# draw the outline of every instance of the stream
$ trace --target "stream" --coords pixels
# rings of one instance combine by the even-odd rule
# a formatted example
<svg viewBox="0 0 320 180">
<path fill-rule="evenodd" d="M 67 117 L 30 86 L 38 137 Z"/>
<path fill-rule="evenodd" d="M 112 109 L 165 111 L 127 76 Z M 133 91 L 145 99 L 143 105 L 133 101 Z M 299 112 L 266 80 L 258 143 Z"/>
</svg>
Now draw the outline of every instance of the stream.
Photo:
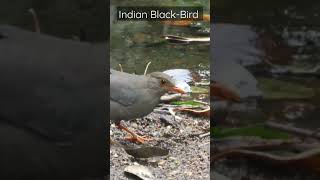
<svg viewBox="0 0 320 180">
<path fill-rule="evenodd" d="M 284 1 L 279 2 L 271 1 L 258 1 L 247 0 L 239 2 L 227 0 L 217 0 L 214 5 L 213 12 L 215 21 L 212 27 L 211 65 L 212 76 L 211 80 L 219 81 L 235 89 L 244 99 L 242 103 L 225 105 L 223 112 L 218 108 L 213 119 L 217 127 L 224 128 L 244 127 L 271 121 L 283 124 L 290 124 L 294 127 L 317 131 L 320 126 L 319 116 L 320 108 L 320 84 L 319 74 L 320 58 L 320 18 L 317 10 L 320 6 L 320 2 Z M 310 172 L 296 171 L 263 166 L 262 163 L 256 162 L 250 163 L 244 159 L 238 160 L 230 159 L 217 162 L 212 170 L 227 179 L 305 179 L 308 173 L 310 179 L 317 179 L 317 176 L 311 176 Z M 213 106 L 219 107 L 219 102 L 212 102 Z"/>
<path fill-rule="evenodd" d="M 170 0 L 162 1 L 154 1 L 156 0 L 146 1 L 137 0 L 133 1 L 126 0 L 124 1 L 111 1 L 111 35 L 110 42 L 111 46 L 110 51 L 111 58 L 110 65 L 111 67 L 119 70 L 119 64 L 121 64 L 125 72 L 140 74 L 143 74 L 145 68 L 147 63 L 151 61 L 148 72 L 163 71 L 170 69 L 188 69 L 193 71 L 204 70 L 209 71 L 209 45 L 189 45 L 171 44 L 165 41 L 162 37 L 164 35 L 176 35 L 190 37 L 198 37 L 209 36 L 209 31 L 206 33 L 201 33 L 199 29 L 209 29 L 209 24 L 204 24 L 199 27 L 190 28 L 186 27 L 169 26 L 157 21 L 115 21 L 116 7 L 123 5 L 127 6 L 134 5 L 146 6 L 151 5 L 155 6 L 166 5 L 201 5 L 208 8 L 209 6 L 209 1 L 198 0 L 196 1 L 174 1 Z M 204 13 L 209 13 L 209 9 L 204 9 Z"/>
</svg>

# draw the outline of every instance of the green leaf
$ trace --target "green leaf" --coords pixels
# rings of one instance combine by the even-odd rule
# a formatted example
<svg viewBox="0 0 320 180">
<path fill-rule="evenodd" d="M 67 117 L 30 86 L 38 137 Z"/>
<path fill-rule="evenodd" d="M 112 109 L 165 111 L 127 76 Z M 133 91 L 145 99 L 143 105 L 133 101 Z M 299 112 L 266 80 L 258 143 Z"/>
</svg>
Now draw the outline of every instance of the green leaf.
<svg viewBox="0 0 320 180">
<path fill-rule="evenodd" d="M 171 104 L 176 105 L 185 105 L 198 106 L 203 105 L 201 103 L 194 101 L 173 101 L 175 102 L 171 102 Z"/>
<path fill-rule="evenodd" d="M 237 128 L 225 128 L 227 129 L 217 128 L 215 127 L 211 128 L 211 132 L 213 137 L 216 138 L 221 138 L 233 136 L 246 136 L 259 137 L 263 139 L 289 139 L 290 137 L 291 136 L 287 133 L 277 130 L 265 127 L 262 125 L 256 125 L 254 126 L 245 127 Z"/>
</svg>

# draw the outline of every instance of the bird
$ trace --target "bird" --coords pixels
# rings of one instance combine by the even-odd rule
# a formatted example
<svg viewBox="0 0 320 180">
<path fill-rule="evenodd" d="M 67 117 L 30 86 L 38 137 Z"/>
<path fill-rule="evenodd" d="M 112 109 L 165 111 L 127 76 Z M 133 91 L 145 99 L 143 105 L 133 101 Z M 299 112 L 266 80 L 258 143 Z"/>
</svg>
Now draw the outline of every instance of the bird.
<svg viewBox="0 0 320 180">
<path fill-rule="evenodd" d="M 241 98 L 239 94 L 235 91 L 227 86 L 219 82 L 215 81 L 211 81 L 210 84 L 210 99 L 213 103 L 214 111 L 209 115 L 213 116 L 210 118 L 212 119 L 214 123 L 217 115 L 216 111 L 224 111 L 226 110 L 226 106 L 231 103 L 240 103 L 242 99 Z M 219 101 L 223 101 L 223 103 L 217 103 L 217 99 Z M 220 119 L 220 117 L 217 118 Z M 219 117 L 219 112 L 218 115 Z"/>
<path fill-rule="evenodd" d="M 215 81 L 211 81 L 210 86 L 211 97 L 214 98 L 219 98 L 217 99 L 222 100 L 234 102 L 241 102 L 241 98 L 238 93 L 231 89 L 225 85 L 221 83 Z"/>
<path fill-rule="evenodd" d="M 246 103 L 251 102 L 247 100 L 253 100 L 255 101 L 262 97 L 262 93 L 259 88 L 257 79 L 254 76 L 244 65 L 255 64 L 261 61 L 261 57 L 264 57 L 264 52 L 256 46 L 257 34 L 250 26 L 218 23 L 211 23 L 211 36 L 214 41 L 214 45 L 210 46 L 210 50 L 211 54 L 210 59 L 210 70 L 211 74 L 210 78 L 211 84 L 211 95 L 216 98 L 212 98 L 211 104 L 214 108 L 214 113 L 211 117 L 211 122 L 219 122 L 227 117 L 228 112 L 229 112 L 234 104 L 237 103 L 243 104 L 243 107 L 247 107 Z"/>
<path fill-rule="evenodd" d="M 105 106 L 105 96 L 110 93 L 105 86 L 106 76 L 105 59 L 107 59 L 106 46 L 74 41 L 28 31 L 18 27 L 6 25 L 0 25 L 0 80 L 1 84 L 0 95 L 0 179 L 21 179 L 26 177 L 32 179 L 50 179 L 58 175 L 57 179 L 80 179 L 80 177 L 102 177 L 106 175 L 105 166 L 106 144 L 105 137 L 107 132 L 105 128 L 106 119 Z"/>
<path fill-rule="evenodd" d="M 131 74 L 110 69 L 110 120 L 114 122 L 119 129 L 124 130 L 131 134 L 132 137 L 126 139 L 136 142 L 140 143 L 144 143 L 150 139 L 143 137 L 138 135 L 121 124 L 121 120 L 125 120 L 125 121 L 145 116 L 151 113 L 156 106 L 160 103 L 160 97 L 166 93 L 170 91 L 178 93 L 185 93 L 181 88 L 175 86 L 175 83 L 172 78 L 168 75 L 162 72 L 153 72 L 149 74 L 145 75 L 139 75 Z"/>
<path fill-rule="evenodd" d="M 210 77 L 211 81 L 217 82 L 230 89 L 237 93 L 243 100 L 250 97 L 261 97 L 262 93 L 258 87 L 258 83 L 257 80 L 249 70 L 242 63 L 253 64 L 261 61 L 261 58 L 264 54 L 262 50 L 258 49 L 254 43 L 258 35 L 254 32 L 250 26 L 241 25 L 223 24 L 211 24 L 212 34 L 214 40 L 214 44 L 210 48 L 211 55 L 210 58 L 210 71 L 213 75 Z"/>
</svg>

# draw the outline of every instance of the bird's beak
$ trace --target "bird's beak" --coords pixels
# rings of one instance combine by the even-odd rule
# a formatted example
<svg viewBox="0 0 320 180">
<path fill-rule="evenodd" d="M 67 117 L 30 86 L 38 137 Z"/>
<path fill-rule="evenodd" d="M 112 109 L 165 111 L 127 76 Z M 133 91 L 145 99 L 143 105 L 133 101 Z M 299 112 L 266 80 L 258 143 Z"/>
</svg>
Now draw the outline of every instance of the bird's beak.
<svg viewBox="0 0 320 180">
<path fill-rule="evenodd" d="M 169 90 L 173 92 L 184 94 L 186 92 L 184 90 L 178 87 L 171 87 Z"/>
</svg>

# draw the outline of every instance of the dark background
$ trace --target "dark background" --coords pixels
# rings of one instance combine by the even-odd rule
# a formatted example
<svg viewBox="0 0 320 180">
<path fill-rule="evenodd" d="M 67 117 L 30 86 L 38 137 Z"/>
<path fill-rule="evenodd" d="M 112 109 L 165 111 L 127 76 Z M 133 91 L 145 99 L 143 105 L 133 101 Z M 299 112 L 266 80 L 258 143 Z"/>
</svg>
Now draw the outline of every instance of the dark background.
<svg viewBox="0 0 320 180">
<path fill-rule="evenodd" d="M 108 0 L 55 0 L 51 1 L 35 0 L 2 0 L 0 3 L 0 24 L 8 24 L 26 28 L 30 30 L 34 30 L 33 22 L 31 14 L 27 10 L 33 8 L 37 14 L 40 22 L 41 32 L 65 38 L 70 38 L 73 36 L 78 36 L 81 40 L 96 41 L 104 41 L 109 38 L 109 34 L 105 31 L 109 29 L 107 23 L 109 15 Z"/>
<path fill-rule="evenodd" d="M 20 45 L 14 38 L 20 39 L 20 35 L 10 35 L 6 37 L 7 33 L 0 37 L 0 55 L 2 92 L 11 93 L 11 96 L 0 95 L 0 100 L 6 99 L 10 103 L 6 106 L 1 103 L 0 120 L 0 157 L 0 177 L 6 177 L 7 171 L 11 173 L 10 179 L 17 177 L 35 178 L 39 175 L 45 179 L 53 178 L 57 175 L 67 175 L 71 178 L 102 177 L 108 174 L 108 157 L 109 133 L 107 120 L 109 108 L 109 79 L 106 70 L 109 66 L 108 44 L 109 36 L 109 0 L 57 0 L 53 1 L 31 0 L 1 0 L 0 5 L 0 26 L 9 25 L 29 31 L 35 31 L 32 15 L 27 11 L 32 7 L 37 14 L 40 24 L 41 34 L 44 38 L 30 38 L 22 33 L 21 37 L 27 37 Z M 71 118 L 53 120 L 52 114 L 47 114 L 48 118 L 40 119 L 33 119 L 47 116 L 41 109 L 46 107 L 36 105 L 40 100 L 26 92 L 35 92 L 38 86 L 45 87 L 49 89 L 40 93 L 53 97 L 59 94 L 54 90 L 63 87 L 67 88 L 61 94 L 66 95 L 72 91 L 83 93 L 71 109 L 67 107 L 65 101 L 70 102 L 68 98 L 59 96 L 51 101 L 62 105 L 54 108 L 62 111 L 67 111 Z M 69 138 L 56 141 L 54 135 L 42 136 L 47 133 L 41 131 L 48 128 L 55 132 L 59 132 L 59 124 L 70 125 L 76 129 L 71 135 L 74 143 L 69 144 Z M 15 113 L 17 118 L 22 114 L 29 114 L 21 119 L 8 117 L 6 110 L 12 112 L 23 106 L 24 111 Z M 47 35 L 60 38 L 56 39 L 44 37 L 43 35 Z M 44 43 L 38 39 L 48 39 L 48 44 Z M 88 114 L 96 111 L 96 114 L 88 118 Z M 85 92 L 87 87 L 93 87 L 91 91 Z M 6 47 L 6 41 L 13 43 Z M 77 91 L 80 86 L 84 91 Z M 11 58 L 17 54 L 18 59 Z M 51 57 L 58 57 L 56 61 Z M 59 42 L 64 44 L 59 47 Z M 52 49 L 55 54 L 50 54 Z M 87 133 L 81 133 L 82 129 Z M 43 125 L 48 127 L 42 129 Z M 79 40 L 85 44 L 80 44 Z M 12 101 L 8 100 L 12 96 Z"/>
</svg>

